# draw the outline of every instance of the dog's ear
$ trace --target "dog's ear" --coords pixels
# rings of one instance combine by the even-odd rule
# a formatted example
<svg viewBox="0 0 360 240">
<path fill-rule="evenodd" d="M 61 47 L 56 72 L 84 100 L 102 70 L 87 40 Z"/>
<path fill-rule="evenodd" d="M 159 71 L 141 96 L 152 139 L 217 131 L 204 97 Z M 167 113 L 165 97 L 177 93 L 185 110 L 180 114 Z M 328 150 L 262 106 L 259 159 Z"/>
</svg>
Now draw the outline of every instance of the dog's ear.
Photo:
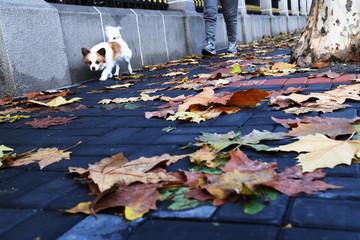
<svg viewBox="0 0 360 240">
<path fill-rule="evenodd" d="M 102 48 L 97 51 L 101 56 L 105 56 L 106 50 L 105 52 L 105 48 Z"/>
<path fill-rule="evenodd" d="M 82 49 L 82 54 L 85 56 L 91 51 L 86 48 L 82 48 L 81 51 Z"/>
</svg>

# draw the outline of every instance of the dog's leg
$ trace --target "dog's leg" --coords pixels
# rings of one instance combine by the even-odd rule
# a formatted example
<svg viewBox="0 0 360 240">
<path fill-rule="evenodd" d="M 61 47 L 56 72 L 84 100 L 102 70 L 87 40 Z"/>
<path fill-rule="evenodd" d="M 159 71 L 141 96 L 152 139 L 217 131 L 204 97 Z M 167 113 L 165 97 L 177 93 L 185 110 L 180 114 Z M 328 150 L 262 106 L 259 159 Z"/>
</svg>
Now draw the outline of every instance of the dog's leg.
<svg viewBox="0 0 360 240">
<path fill-rule="evenodd" d="M 119 74 L 120 68 L 118 64 L 115 64 L 115 71 L 114 76 L 119 76 Z"/>
<path fill-rule="evenodd" d="M 107 80 L 108 77 L 112 77 L 112 73 L 111 72 L 113 67 L 112 66 L 110 67 L 111 66 L 106 66 L 101 75 L 100 79 L 98 80 L 103 81 Z"/>
<path fill-rule="evenodd" d="M 131 74 L 133 72 L 132 69 L 130 62 L 130 58 L 125 58 L 125 62 L 126 60 L 128 67 L 127 65 L 129 73 Z"/>
</svg>

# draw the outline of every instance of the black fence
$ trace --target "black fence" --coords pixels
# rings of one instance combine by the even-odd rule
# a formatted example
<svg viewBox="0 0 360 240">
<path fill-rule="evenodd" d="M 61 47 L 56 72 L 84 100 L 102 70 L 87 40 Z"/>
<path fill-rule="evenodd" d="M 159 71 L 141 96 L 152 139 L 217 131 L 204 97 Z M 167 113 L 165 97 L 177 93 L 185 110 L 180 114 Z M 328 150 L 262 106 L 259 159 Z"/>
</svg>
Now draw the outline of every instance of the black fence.
<svg viewBox="0 0 360 240">
<path fill-rule="evenodd" d="M 260 0 L 245 0 L 246 7 L 248 15 L 249 14 L 261 14 L 261 11 Z"/>
<path fill-rule="evenodd" d="M 278 4 L 278 0 L 272 0 L 272 11 L 274 15 L 279 15 L 280 13 Z"/>
<path fill-rule="evenodd" d="M 76 5 L 93 6 L 108 7 L 123 8 L 144 9 L 161 10 L 166 10 L 168 7 L 168 3 L 167 5 L 166 0 L 46 0 L 46 1 L 51 3 L 68 4 Z"/>
</svg>

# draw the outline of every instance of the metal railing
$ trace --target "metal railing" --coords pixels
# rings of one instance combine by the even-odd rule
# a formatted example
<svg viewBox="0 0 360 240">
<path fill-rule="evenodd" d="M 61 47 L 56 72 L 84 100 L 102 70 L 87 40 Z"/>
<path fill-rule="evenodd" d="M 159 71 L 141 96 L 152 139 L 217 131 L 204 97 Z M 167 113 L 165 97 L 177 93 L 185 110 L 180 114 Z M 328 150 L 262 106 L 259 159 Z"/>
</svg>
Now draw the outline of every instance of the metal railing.
<svg viewBox="0 0 360 240">
<path fill-rule="evenodd" d="M 161 10 L 163 10 L 167 9 L 168 5 L 165 0 L 44 0 L 51 3 L 66 4 L 92 6 L 108 7 L 121 8 L 145 9 Z"/>
<path fill-rule="evenodd" d="M 260 0 L 245 0 L 246 8 L 248 14 L 261 14 L 261 11 Z"/>
</svg>

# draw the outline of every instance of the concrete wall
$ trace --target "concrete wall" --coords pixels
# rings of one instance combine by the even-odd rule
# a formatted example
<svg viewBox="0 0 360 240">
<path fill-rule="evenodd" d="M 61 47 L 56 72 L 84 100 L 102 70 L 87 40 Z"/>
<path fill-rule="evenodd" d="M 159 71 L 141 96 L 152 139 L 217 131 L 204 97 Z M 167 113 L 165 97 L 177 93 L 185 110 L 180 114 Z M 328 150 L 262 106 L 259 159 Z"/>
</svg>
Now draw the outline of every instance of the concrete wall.
<svg viewBox="0 0 360 240">
<path fill-rule="evenodd" d="M 58 4 L 49 4 L 42 0 L 0 0 L 0 98 L 10 94 L 14 96 L 20 95 L 25 92 L 38 91 L 66 86 L 75 83 L 98 78 L 101 74 L 91 72 L 82 61 L 81 47 L 89 48 L 104 40 L 103 29 L 106 25 L 120 25 L 122 29 L 122 36 L 133 51 L 132 68 L 139 68 L 144 65 L 158 64 L 192 54 L 200 54 L 205 39 L 203 15 L 194 11 L 194 5 L 189 2 L 179 7 L 172 5 L 169 10 L 163 11 L 132 9 L 124 9 L 78 6 Z M 301 29 L 305 26 L 306 16 L 283 16 L 238 14 L 238 43 L 247 43 L 263 37 Z M 221 13 L 218 18 L 216 48 L 223 48 L 227 46 L 226 27 Z M 121 66 L 123 71 L 127 70 L 125 66 Z"/>
</svg>

